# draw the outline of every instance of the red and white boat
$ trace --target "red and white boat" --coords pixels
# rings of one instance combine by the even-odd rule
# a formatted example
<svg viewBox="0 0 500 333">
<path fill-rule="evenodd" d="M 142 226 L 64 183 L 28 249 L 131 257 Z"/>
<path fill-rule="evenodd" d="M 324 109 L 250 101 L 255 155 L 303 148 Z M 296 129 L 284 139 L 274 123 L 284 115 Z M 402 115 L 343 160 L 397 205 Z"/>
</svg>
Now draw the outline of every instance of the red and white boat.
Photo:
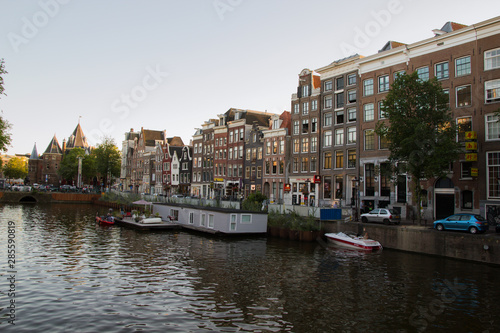
<svg viewBox="0 0 500 333">
<path fill-rule="evenodd" d="M 114 217 L 113 219 L 109 219 L 103 216 L 96 216 L 96 222 L 97 222 L 103 225 L 114 225 Z"/>
<path fill-rule="evenodd" d="M 346 233 L 340 232 L 338 233 L 326 233 L 325 236 L 331 242 L 336 245 L 346 248 L 359 250 L 370 251 L 376 251 L 382 249 L 382 245 L 377 241 L 363 237 L 364 236 L 358 236 L 353 233 Z"/>
</svg>

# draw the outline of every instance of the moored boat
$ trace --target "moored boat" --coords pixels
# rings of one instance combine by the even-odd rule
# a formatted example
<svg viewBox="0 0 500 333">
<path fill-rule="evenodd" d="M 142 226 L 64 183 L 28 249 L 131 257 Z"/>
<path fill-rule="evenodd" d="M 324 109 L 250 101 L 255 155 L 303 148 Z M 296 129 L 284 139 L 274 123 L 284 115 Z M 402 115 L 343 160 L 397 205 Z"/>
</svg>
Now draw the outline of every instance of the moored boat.
<svg viewBox="0 0 500 333">
<path fill-rule="evenodd" d="M 382 245 L 377 241 L 362 236 L 358 236 L 353 233 L 346 233 L 341 232 L 337 233 L 326 233 L 325 236 L 331 242 L 336 245 L 351 249 L 361 250 L 368 251 L 374 251 L 382 249 Z"/>
<path fill-rule="evenodd" d="M 114 218 L 110 217 L 106 218 L 108 217 L 100 216 L 96 216 L 96 222 L 97 222 L 104 225 L 112 225 L 116 222 L 114 222 Z"/>
</svg>

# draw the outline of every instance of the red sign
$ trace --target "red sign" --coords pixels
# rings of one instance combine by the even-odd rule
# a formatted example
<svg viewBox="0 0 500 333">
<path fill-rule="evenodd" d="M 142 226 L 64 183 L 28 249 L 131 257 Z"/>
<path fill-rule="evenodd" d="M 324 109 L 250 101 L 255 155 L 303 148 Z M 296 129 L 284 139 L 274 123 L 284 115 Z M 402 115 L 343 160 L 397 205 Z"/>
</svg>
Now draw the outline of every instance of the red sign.
<svg viewBox="0 0 500 333">
<path fill-rule="evenodd" d="M 321 176 L 319 175 L 315 175 L 314 178 L 314 183 L 316 184 L 320 184 L 321 182 Z"/>
<path fill-rule="evenodd" d="M 291 190 L 291 185 L 289 184 L 284 184 L 284 191 L 286 192 L 290 192 Z"/>
</svg>

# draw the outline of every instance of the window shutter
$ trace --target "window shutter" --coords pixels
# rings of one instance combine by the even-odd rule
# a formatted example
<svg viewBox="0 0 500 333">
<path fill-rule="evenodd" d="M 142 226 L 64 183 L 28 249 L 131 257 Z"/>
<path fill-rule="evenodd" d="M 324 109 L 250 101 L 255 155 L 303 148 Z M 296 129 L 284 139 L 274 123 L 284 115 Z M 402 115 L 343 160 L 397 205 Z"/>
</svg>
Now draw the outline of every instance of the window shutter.
<svg viewBox="0 0 500 333">
<path fill-rule="evenodd" d="M 309 84 L 308 96 L 311 96 L 312 92 L 312 84 Z"/>
<path fill-rule="evenodd" d="M 301 95 L 301 88 L 299 85 L 297 88 L 297 97 L 299 98 L 303 97 Z"/>
</svg>

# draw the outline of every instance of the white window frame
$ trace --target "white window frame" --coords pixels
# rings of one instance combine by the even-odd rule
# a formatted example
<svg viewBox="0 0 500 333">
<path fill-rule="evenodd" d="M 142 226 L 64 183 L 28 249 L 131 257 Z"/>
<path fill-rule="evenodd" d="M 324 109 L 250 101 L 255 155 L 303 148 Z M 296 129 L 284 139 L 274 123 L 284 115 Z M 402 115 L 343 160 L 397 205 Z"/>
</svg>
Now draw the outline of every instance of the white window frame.
<svg viewBox="0 0 500 333">
<path fill-rule="evenodd" d="M 458 77 L 467 75 L 471 74 L 472 70 L 471 68 L 472 66 L 471 61 L 471 57 L 469 56 L 465 56 L 455 59 L 455 77 Z M 469 59 L 468 64 L 469 62 L 469 71 L 465 73 L 459 74 L 458 73 L 458 61 L 463 60 L 461 59 L 465 59 L 467 58 Z"/>
<path fill-rule="evenodd" d="M 236 231 L 237 229 L 237 214 L 230 214 L 230 231 Z"/>
<path fill-rule="evenodd" d="M 253 215 L 251 214 L 241 214 L 240 217 L 240 223 L 243 224 L 252 224 L 252 219 Z M 248 216 L 248 221 L 246 221 L 247 219 Z"/>
<path fill-rule="evenodd" d="M 500 123 L 498 122 L 499 118 L 499 117 L 494 114 L 489 114 L 485 115 L 485 141 L 496 141 L 500 140 Z M 492 125 L 492 127 L 489 126 Z M 489 133 L 492 132 L 494 133 Z"/>
<path fill-rule="evenodd" d="M 208 214 L 208 228 L 209 228 L 213 229 L 214 227 L 214 214 Z"/>
<path fill-rule="evenodd" d="M 489 70 L 496 69 L 500 68 L 500 48 L 498 48 L 494 49 L 488 50 L 484 52 L 484 71 Z"/>
<path fill-rule="evenodd" d="M 489 104 L 494 103 L 500 102 L 500 79 L 497 79 L 493 80 L 485 81 L 485 103 Z M 491 92 L 492 98 L 488 99 L 488 92 Z"/>
</svg>

